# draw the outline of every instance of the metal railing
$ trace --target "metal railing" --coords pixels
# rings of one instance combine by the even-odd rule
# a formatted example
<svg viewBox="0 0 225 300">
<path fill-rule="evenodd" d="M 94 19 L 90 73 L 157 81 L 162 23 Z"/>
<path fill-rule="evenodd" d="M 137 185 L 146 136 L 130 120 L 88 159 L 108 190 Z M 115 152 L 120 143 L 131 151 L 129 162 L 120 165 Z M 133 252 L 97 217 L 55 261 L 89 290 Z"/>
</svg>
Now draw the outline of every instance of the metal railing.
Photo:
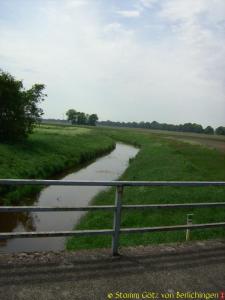
<svg viewBox="0 0 225 300">
<path fill-rule="evenodd" d="M 112 251 L 113 255 L 118 255 L 119 239 L 120 234 L 152 232 L 163 231 L 172 231 L 190 229 L 196 229 L 218 227 L 225 227 L 225 222 L 198 224 L 192 224 L 182 225 L 135 228 L 120 228 L 121 220 L 121 209 L 149 209 L 162 208 L 166 209 L 189 208 L 220 207 L 225 207 L 225 202 L 203 203 L 189 203 L 167 204 L 156 204 L 134 205 L 122 205 L 122 198 L 124 187 L 144 186 L 153 187 L 204 187 L 208 186 L 221 187 L 225 187 L 225 182 L 220 181 L 216 182 L 204 181 L 198 181 L 194 182 L 188 181 L 183 182 L 171 181 L 75 181 L 53 180 L 13 179 L 0 179 L 0 185 L 42 185 L 47 186 L 51 185 L 64 186 L 107 186 L 116 187 L 115 201 L 115 205 L 108 205 L 69 207 L 18 206 L 0 206 L 0 212 L 38 212 L 61 211 L 78 211 L 101 210 L 114 210 L 114 221 L 112 229 L 92 230 L 53 231 L 49 232 L 20 232 L 0 233 L 0 240 L 15 238 L 53 237 L 91 235 L 112 235 Z"/>
</svg>

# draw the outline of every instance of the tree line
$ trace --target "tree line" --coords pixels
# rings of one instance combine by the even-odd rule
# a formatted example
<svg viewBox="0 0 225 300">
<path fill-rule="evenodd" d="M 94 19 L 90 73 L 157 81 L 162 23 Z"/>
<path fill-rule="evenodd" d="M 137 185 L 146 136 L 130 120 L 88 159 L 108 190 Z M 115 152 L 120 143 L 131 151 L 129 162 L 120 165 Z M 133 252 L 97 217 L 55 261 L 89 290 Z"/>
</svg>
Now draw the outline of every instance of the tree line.
<svg viewBox="0 0 225 300">
<path fill-rule="evenodd" d="M 165 130 L 169 131 L 188 132 L 201 133 L 213 135 L 214 133 L 220 135 L 225 135 L 225 127 L 221 126 L 215 129 L 211 126 L 208 126 L 204 129 L 202 125 L 195 123 L 186 123 L 178 125 L 164 123 L 160 123 L 156 121 L 150 122 L 116 122 L 108 120 L 106 121 L 102 121 L 97 123 L 100 125 L 107 126 L 120 127 L 141 128 L 148 129 Z"/>
<path fill-rule="evenodd" d="M 76 125 L 74 124 L 81 125 L 85 125 L 96 126 L 96 122 L 98 121 L 98 117 L 97 114 L 90 114 L 90 115 L 83 112 L 76 111 L 75 109 L 70 109 L 66 112 L 67 120 L 72 123 L 70 124 Z"/>
</svg>

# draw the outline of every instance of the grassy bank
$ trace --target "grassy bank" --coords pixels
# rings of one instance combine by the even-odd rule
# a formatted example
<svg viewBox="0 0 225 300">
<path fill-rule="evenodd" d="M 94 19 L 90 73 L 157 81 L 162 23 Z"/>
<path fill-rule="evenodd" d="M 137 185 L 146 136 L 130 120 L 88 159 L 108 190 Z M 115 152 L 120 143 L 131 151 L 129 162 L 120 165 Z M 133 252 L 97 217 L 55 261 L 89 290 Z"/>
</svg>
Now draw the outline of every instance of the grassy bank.
<svg viewBox="0 0 225 300">
<path fill-rule="evenodd" d="M 114 143 L 110 137 L 103 135 L 98 131 L 86 128 L 43 125 L 35 130 L 35 133 L 31 135 L 26 142 L 12 145 L 8 144 L 0 144 L 0 178 L 49 178 L 71 168 L 78 167 L 83 163 L 91 160 L 113 149 Z M 40 190 L 40 187 L 28 186 L 17 188 L 1 187 L 0 194 L 0 203 L 5 204 L 9 204 L 28 203 L 30 195 Z"/>
<path fill-rule="evenodd" d="M 202 146 L 189 144 L 179 141 L 166 139 L 159 135 L 134 130 L 98 129 L 104 134 L 109 136 L 113 139 L 140 146 L 141 150 L 120 179 L 123 180 L 169 180 L 188 181 L 197 180 L 201 181 L 205 180 L 214 181 L 218 180 L 225 181 L 225 154 Z M 225 189 L 208 187 L 206 188 L 158 188 L 138 187 L 136 188 L 125 188 L 123 199 L 123 203 L 130 204 L 172 203 L 209 202 L 224 201 L 225 197 Z M 225 209 L 217 208 L 205 209 L 191 209 L 163 210 L 157 209 L 153 211 L 146 210 L 126 211 L 122 211 L 122 227 L 140 227 L 185 224 L 187 213 L 194 213 L 193 223 L 198 223 L 217 222 L 225 220 Z M 178 231 L 176 232 L 170 232 L 120 235 L 120 245 L 124 246 L 166 242 L 185 241 L 185 232 Z M 112 228 L 113 216 L 112 212 L 99 212 L 95 211 L 86 214 L 75 228 L 78 229 L 97 229 Z M 110 247 L 111 243 L 111 236 L 97 236 L 95 237 L 77 237 L 69 239 L 67 243 L 67 249 L 72 250 L 86 248 Z M 225 228 L 215 229 L 196 230 L 191 233 L 191 239 L 204 239 L 225 236 Z M 93 200 L 93 204 L 114 204 L 114 188 L 100 194 Z"/>
</svg>

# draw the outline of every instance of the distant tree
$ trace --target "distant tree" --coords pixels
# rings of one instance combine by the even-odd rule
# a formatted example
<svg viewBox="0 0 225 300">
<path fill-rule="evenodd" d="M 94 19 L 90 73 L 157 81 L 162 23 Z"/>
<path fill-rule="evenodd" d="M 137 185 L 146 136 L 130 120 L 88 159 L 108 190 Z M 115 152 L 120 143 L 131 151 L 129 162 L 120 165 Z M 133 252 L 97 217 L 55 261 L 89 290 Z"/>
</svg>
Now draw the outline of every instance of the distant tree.
<svg viewBox="0 0 225 300">
<path fill-rule="evenodd" d="M 192 124 L 190 123 L 186 123 L 181 126 L 181 131 L 188 132 L 192 132 Z"/>
<path fill-rule="evenodd" d="M 78 118 L 78 113 L 77 111 L 73 109 L 69 109 L 66 113 L 67 119 L 70 123 L 71 121 L 71 124 L 77 124 Z"/>
<path fill-rule="evenodd" d="M 86 124 L 87 123 L 86 114 L 83 112 L 78 112 L 77 115 L 77 124 L 82 125 Z"/>
<path fill-rule="evenodd" d="M 194 123 L 192 125 L 192 132 L 199 133 L 203 133 L 204 131 L 203 127 L 202 126 L 202 125 Z"/>
<path fill-rule="evenodd" d="M 216 129 L 215 133 L 219 135 L 225 135 L 225 127 L 221 126 L 217 128 Z"/>
<path fill-rule="evenodd" d="M 214 130 L 211 126 L 207 126 L 204 130 L 204 133 L 207 134 L 213 135 L 214 134 Z"/>
<path fill-rule="evenodd" d="M 149 128 L 154 129 L 162 129 L 160 128 L 161 126 L 159 125 L 161 124 L 156 121 L 154 121 L 151 123 L 151 127 Z"/>
<path fill-rule="evenodd" d="M 86 124 L 87 125 L 95 126 L 98 119 L 98 116 L 95 114 L 88 115 L 83 112 L 79 112 L 73 109 L 70 109 L 66 112 L 67 120 L 73 124 L 84 125 Z"/>
<path fill-rule="evenodd" d="M 43 110 L 37 106 L 42 101 L 43 101 L 46 95 L 43 92 L 45 86 L 42 84 L 34 84 L 31 89 L 26 90 L 24 89 L 22 81 L 16 80 L 13 76 L 6 72 L 0 71 L 0 141 L 14 141 L 21 140 L 27 137 L 32 132 L 36 122 L 37 123 L 40 122 L 40 119 L 43 114 Z"/>
<path fill-rule="evenodd" d="M 98 121 L 98 117 L 97 114 L 91 114 L 88 118 L 88 124 L 92 126 L 96 126 L 96 122 Z"/>
</svg>

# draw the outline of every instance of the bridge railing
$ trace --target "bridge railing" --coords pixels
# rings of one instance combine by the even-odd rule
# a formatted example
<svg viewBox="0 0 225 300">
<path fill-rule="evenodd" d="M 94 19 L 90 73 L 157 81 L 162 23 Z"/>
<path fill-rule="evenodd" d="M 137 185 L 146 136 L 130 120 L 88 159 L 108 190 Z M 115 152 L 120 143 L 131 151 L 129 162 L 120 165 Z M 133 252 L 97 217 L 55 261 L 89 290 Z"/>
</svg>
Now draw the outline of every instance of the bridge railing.
<svg viewBox="0 0 225 300">
<path fill-rule="evenodd" d="M 225 187 L 225 182 L 221 181 L 214 182 L 208 181 L 136 181 L 76 181 L 54 180 L 13 179 L 0 179 L 0 185 L 19 185 L 68 186 L 107 186 L 116 187 L 115 198 L 115 204 L 113 205 L 84 206 L 70 207 L 25 206 L 0 206 L 0 212 L 39 212 L 62 211 L 78 211 L 101 210 L 110 210 L 114 211 L 114 221 L 112 229 L 90 230 L 81 230 L 41 232 L 8 232 L 0 233 L 0 240 L 16 238 L 52 237 L 91 235 L 112 235 L 112 255 L 118 255 L 119 239 L 120 234 L 152 232 L 163 231 L 172 231 L 189 229 L 199 229 L 217 227 L 225 227 L 225 222 L 198 224 L 191 224 L 168 226 L 133 228 L 121 228 L 121 211 L 124 209 L 153 209 L 157 208 L 166 209 L 171 209 L 215 207 L 225 207 L 225 202 L 197 203 L 158 204 L 130 205 L 122 204 L 122 199 L 124 188 L 125 187 L 145 186 L 150 187 L 203 187 L 212 186 L 216 187 L 220 186 Z"/>
</svg>

